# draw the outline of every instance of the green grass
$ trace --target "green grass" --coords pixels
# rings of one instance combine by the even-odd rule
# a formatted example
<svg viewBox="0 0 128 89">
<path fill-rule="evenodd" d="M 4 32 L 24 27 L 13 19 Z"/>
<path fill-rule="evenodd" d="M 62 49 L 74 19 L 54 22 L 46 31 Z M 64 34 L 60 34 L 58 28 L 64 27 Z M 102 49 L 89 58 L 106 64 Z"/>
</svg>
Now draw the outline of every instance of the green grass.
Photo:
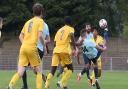
<svg viewBox="0 0 128 89">
<path fill-rule="evenodd" d="M 118 71 L 114 72 L 108 71 L 103 71 L 102 76 L 102 78 L 100 78 L 99 82 L 101 86 L 101 89 L 128 89 L 128 72 L 124 71 Z M 80 82 L 79 84 L 76 80 L 76 73 L 75 71 L 71 78 L 68 84 L 69 88 L 70 89 L 96 89 L 92 87 L 89 87 L 87 83 L 87 79 L 85 75 L 83 76 L 81 81 Z M 11 78 L 15 72 L 13 71 L 0 71 L 0 89 L 6 89 Z M 32 72 L 28 72 L 28 77 L 29 75 L 28 79 L 29 89 L 36 89 L 35 86 L 35 76 Z M 59 89 L 56 86 L 56 82 L 60 79 L 57 79 L 56 76 L 53 80 L 52 85 L 51 83 L 51 88 L 49 89 Z M 18 81 L 14 89 L 20 89 L 22 85 L 22 81 L 20 81 L 22 80 Z"/>
</svg>

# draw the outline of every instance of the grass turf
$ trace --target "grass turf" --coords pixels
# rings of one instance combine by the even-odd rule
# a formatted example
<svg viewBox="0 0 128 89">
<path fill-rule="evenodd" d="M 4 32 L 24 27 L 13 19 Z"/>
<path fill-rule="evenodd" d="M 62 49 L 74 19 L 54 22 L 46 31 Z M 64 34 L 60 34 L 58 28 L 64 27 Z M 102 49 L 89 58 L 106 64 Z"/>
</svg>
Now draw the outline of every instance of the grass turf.
<svg viewBox="0 0 128 89">
<path fill-rule="evenodd" d="M 99 82 L 101 86 L 101 89 L 128 89 L 128 71 L 103 71 L 102 74 L 102 78 L 99 79 Z M 87 80 L 86 75 L 83 75 L 81 81 L 78 83 L 76 80 L 76 74 L 77 74 L 75 71 L 74 73 L 69 81 L 68 85 L 69 89 L 97 89 L 94 87 L 89 87 L 87 83 Z M 11 78 L 15 72 L 16 71 L 0 71 L 0 89 L 6 89 Z M 28 72 L 28 83 L 29 89 L 36 89 L 35 84 L 35 77 L 36 77 L 32 72 L 28 71 L 27 74 Z M 51 84 L 50 89 L 58 89 L 60 88 L 57 88 L 56 83 L 60 78 L 59 79 L 55 77 L 54 78 Z M 22 82 L 20 79 L 15 86 L 14 89 L 21 89 L 22 83 Z M 44 84 L 43 85 L 44 87 Z"/>
</svg>

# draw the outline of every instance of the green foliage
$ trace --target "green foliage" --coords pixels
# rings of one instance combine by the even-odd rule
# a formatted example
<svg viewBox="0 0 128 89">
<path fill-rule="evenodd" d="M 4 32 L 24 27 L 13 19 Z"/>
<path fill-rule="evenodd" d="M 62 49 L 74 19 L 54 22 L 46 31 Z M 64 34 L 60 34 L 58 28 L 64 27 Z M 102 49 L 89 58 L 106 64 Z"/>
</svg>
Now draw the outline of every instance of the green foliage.
<svg viewBox="0 0 128 89">
<path fill-rule="evenodd" d="M 128 0 L 118 0 L 119 1 L 113 0 L 4 0 L 0 1 L 0 14 L 3 18 L 4 17 L 6 23 L 5 26 L 9 31 L 10 27 L 15 31 L 15 29 L 21 29 L 23 25 L 23 23 L 31 17 L 32 17 L 32 10 L 31 10 L 33 3 L 38 2 L 42 3 L 44 6 L 45 10 L 44 14 L 45 20 L 48 24 L 50 28 L 50 32 L 53 33 L 55 33 L 63 24 L 63 20 L 64 16 L 68 15 L 72 17 L 74 27 L 78 29 L 77 30 L 78 32 L 84 22 L 90 22 L 95 25 L 98 25 L 98 21 L 103 18 L 104 18 L 108 21 L 108 25 L 110 33 L 117 33 L 117 36 L 121 31 L 121 24 L 123 23 L 122 18 L 120 11 L 120 10 L 124 9 L 128 10 L 125 8 L 121 8 L 121 5 L 122 5 L 124 5 L 124 1 L 126 2 Z M 121 3 L 122 4 L 120 5 L 119 3 Z"/>
<path fill-rule="evenodd" d="M 123 34 L 124 38 L 128 39 L 128 24 L 125 24 L 124 26 L 124 30 Z"/>
</svg>

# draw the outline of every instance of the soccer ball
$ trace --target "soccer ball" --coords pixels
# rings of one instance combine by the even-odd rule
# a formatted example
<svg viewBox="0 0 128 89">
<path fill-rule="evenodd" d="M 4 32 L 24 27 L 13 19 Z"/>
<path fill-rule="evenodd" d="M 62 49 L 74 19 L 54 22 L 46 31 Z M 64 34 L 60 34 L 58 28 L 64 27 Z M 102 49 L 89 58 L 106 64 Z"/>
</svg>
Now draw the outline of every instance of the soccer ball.
<svg viewBox="0 0 128 89">
<path fill-rule="evenodd" d="M 103 29 L 107 27 L 107 21 L 105 19 L 101 19 L 99 22 L 99 26 Z"/>
</svg>

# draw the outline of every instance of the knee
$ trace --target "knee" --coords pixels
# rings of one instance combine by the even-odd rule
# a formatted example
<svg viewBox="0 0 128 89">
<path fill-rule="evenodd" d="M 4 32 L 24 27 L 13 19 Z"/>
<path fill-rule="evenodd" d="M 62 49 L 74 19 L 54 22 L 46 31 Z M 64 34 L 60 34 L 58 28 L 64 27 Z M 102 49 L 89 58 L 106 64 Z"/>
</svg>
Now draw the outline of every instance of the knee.
<svg viewBox="0 0 128 89">
<path fill-rule="evenodd" d="M 18 73 L 20 77 L 22 77 L 25 71 L 25 68 L 23 67 L 18 67 Z"/>
<path fill-rule="evenodd" d="M 67 68 L 67 69 L 72 71 L 73 73 L 73 65 L 71 64 L 67 65 L 64 66 Z"/>
<path fill-rule="evenodd" d="M 85 67 L 86 69 L 90 69 L 90 65 L 88 64 L 86 64 Z"/>
<path fill-rule="evenodd" d="M 38 73 L 42 73 L 42 71 L 41 67 L 37 66 L 39 67 L 34 67 L 32 68 L 34 73 L 37 74 Z"/>
<path fill-rule="evenodd" d="M 19 76 L 22 77 L 24 73 L 24 71 L 18 71 Z"/>
<path fill-rule="evenodd" d="M 56 73 L 57 66 L 52 66 L 51 73 L 54 77 L 55 71 Z"/>
</svg>

